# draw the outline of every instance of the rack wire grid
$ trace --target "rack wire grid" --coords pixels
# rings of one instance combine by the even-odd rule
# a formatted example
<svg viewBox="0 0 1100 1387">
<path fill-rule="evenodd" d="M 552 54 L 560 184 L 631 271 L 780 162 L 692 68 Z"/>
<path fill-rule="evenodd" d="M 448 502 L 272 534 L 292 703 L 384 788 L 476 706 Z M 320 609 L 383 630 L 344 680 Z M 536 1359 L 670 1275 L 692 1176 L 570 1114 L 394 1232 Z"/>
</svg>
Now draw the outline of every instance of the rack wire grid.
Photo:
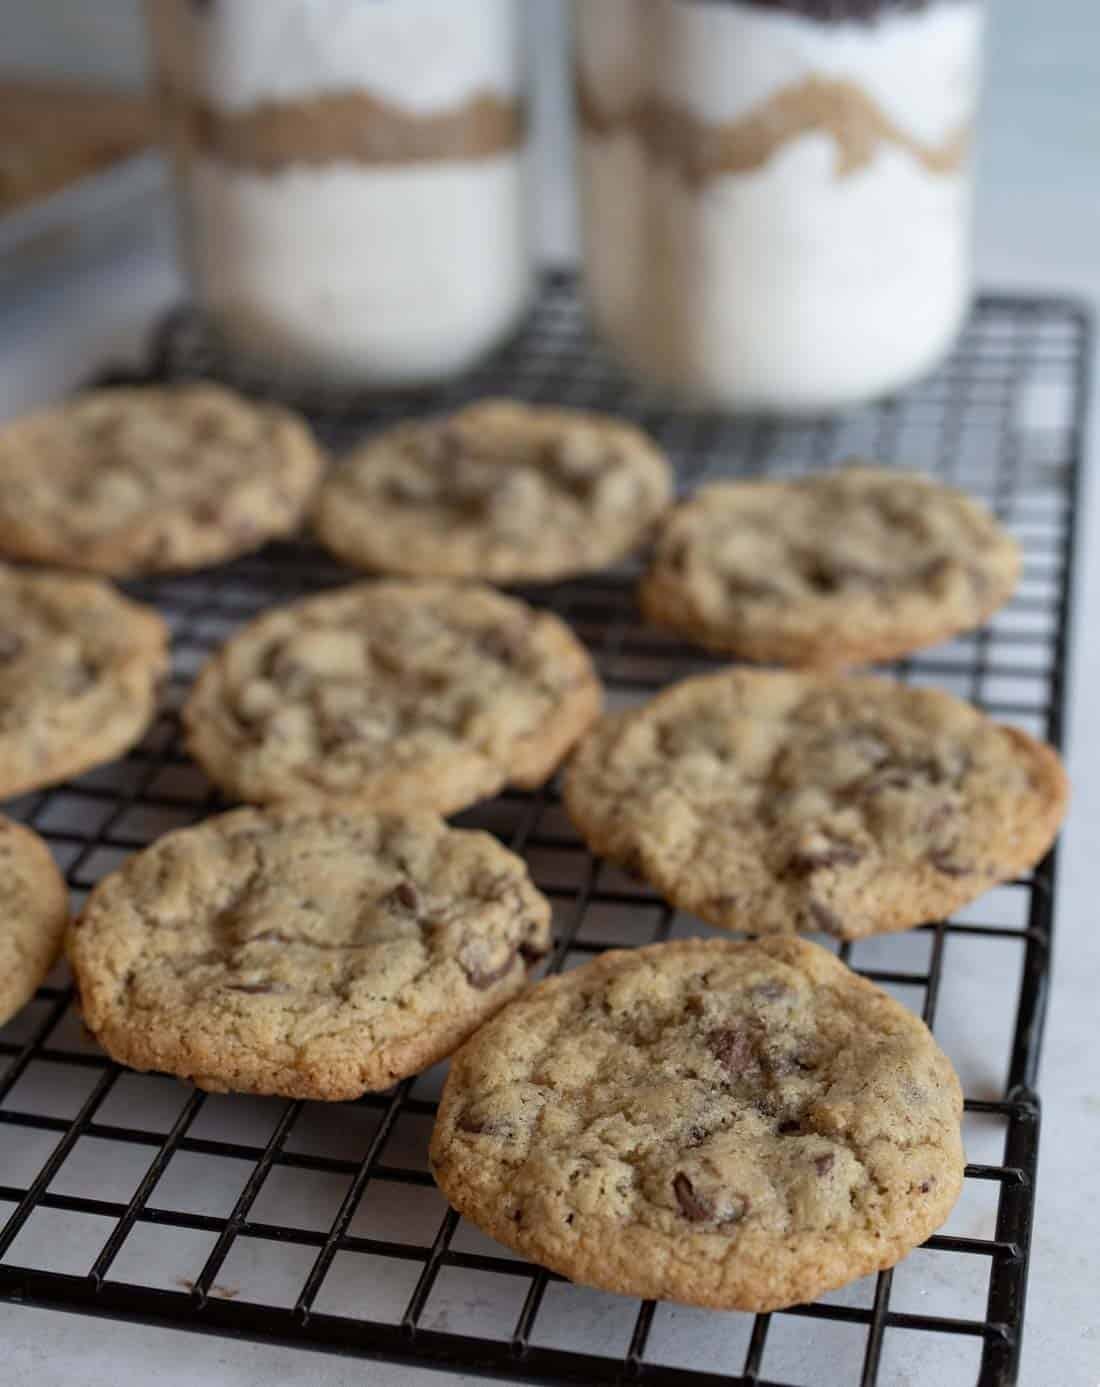
<svg viewBox="0 0 1100 1387">
<path fill-rule="evenodd" d="M 842 958 L 916 1009 L 934 1029 L 964 1077 L 968 1164 L 963 1196 L 948 1225 L 896 1268 L 788 1312 L 753 1317 L 600 1295 L 524 1262 L 458 1219 L 434 1188 L 425 1154 L 443 1067 L 352 1105 L 202 1095 L 166 1077 L 128 1073 L 107 1060 L 81 1031 L 63 966 L 0 1036 L 0 1297 L 36 1305 L 540 1383 L 786 1386 L 909 1381 L 1006 1387 L 1018 1374 L 1038 1152 L 1037 1069 L 1049 978 L 1054 855 L 1029 876 L 997 888 L 952 921 L 839 948 Z M 908 393 L 835 419 L 737 420 L 671 407 L 627 381 L 588 339 L 572 279 L 548 277 L 528 328 L 506 351 L 462 383 L 426 396 L 305 400 L 320 435 L 336 449 L 409 410 L 444 409 L 487 392 L 608 410 L 636 419 L 669 450 L 683 490 L 715 477 L 800 474 L 857 453 L 902 462 L 964 487 L 990 505 L 1021 540 L 1027 562 L 1019 594 L 988 628 L 894 666 L 902 677 L 947 688 L 1057 744 L 1063 732 L 1073 525 L 1090 348 L 1089 319 L 1072 301 L 983 297 L 948 363 Z M 17 802 L 11 811 L 47 836 L 79 901 L 101 875 L 158 835 L 222 807 L 181 749 L 174 710 L 206 653 L 258 609 L 352 576 L 305 542 L 278 545 L 216 571 L 130 585 L 168 617 L 174 632 L 174 671 L 165 707 L 144 743 L 120 762 Z M 553 784 L 533 794 L 507 793 L 459 818 L 490 829 L 524 856 L 555 909 L 556 945 L 549 968 L 570 967 L 609 947 L 709 931 L 671 911 L 651 890 L 592 858 L 569 827 Z M 644 698 L 669 681 L 713 666 L 709 657 L 641 624 L 632 601 L 633 572 L 625 569 L 528 593 L 566 617 L 593 649 L 614 706 Z M 186 379 L 228 371 L 197 318 L 185 311 L 163 325 L 143 380 Z M 270 381 L 236 379 L 237 385 L 272 394 Z"/>
</svg>

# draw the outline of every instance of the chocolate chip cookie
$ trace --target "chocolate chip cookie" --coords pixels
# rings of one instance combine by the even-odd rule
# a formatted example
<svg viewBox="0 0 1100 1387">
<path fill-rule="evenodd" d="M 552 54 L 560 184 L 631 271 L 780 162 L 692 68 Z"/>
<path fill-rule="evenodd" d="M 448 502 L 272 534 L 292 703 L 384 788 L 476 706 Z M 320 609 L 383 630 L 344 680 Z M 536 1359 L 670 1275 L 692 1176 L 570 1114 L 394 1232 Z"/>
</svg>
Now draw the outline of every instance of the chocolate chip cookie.
<svg viewBox="0 0 1100 1387">
<path fill-rule="evenodd" d="M 375 439 L 334 470 L 321 493 L 315 525 L 323 543 L 351 564 L 383 572 L 413 576 L 474 577 L 497 582 L 542 581 L 604 568 L 622 558 L 641 542 L 668 501 L 672 485 L 668 466 L 654 443 L 636 427 L 606 416 L 496 400 L 482 402 L 445 418 L 402 424 Z"/>
<path fill-rule="evenodd" d="M 765 1311 L 790 1306 L 895 1263 L 946 1220 L 963 1183 L 962 1095 L 952 1067 L 920 1019 L 815 944 L 787 937 L 750 942 L 692 940 L 606 953 L 585 967 L 545 981 L 482 1028 L 453 1059 L 430 1148 L 435 1178 L 454 1207 L 491 1236 L 568 1278 L 614 1292 L 727 1309 Z"/>
<path fill-rule="evenodd" d="M 740 669 L 683 681 L 638 709 L 604 718 L 580 746 L 567 775 L 564 794 L 568 811 L 593 850 L 638 873 L 674 904 L 720 927 L 756 933 L 819 931 L 850 939 L 939 919 L 1001 881 L 1033 866 L 1047 851 L 1064 816 L 1069 790 L 1057 753 L 1016 729 L 994 723 L 970 705 L 941 691 L 880 680 Z"/>
<path fill-rule="evenodd" d="M 870 466 L 850 466 L 836 471 L 791 481 L 725 483 L 709 486 L 670 513 L 657 540 L 653 562 L 639 589 L 645 617 L 712 649 L 767 663 L 823 667 L 891 659 L 980 625 L 1012 596 L 1020 571 L 1018 546 L 985 509 L 961 493 L 918 476 Z"/>
<path fill-rule="evenodd" d="M 50 971 L 60 953 L 68 916 L 68 897 L 65 884 L 45 843 L 31 830 L 0 815 L 0 1027 L 27 1003 Z"/>
<path fill-rule="evenodd" d="M 324 461 L 303 420 L 283 408 L 252 403 L 218 386 L 186 386 L 96 390 L 0 429 L 0 554 L 118 576 L 195 568 L 229 559 L 297 529 L 319 480 Z"/>
<path fill-rule="evenodd" d="M 454 812 L 513 783 L 528 788 L 542 783 L 600 711 L 602 693 L 590 659 L 568 628 L 555 617 L 484 587 L 425 582 L 387 581 L 361 584 L 267 613 L 240 632 L 203 669 L 183 713 L 188 746 L 209 775 L 231 795 L 257 804 L 301 799 L 388 808 Z"/>
<path fill-rule="evenodd" d="M 97 886 L 69 934 L 67 949 L 76 978 L 85 1023 L 112 1057 L 135 1068 L 167 1071 L 207 1089 L 343 1101 L 386 1087 L 444 1057 L 526 984 L 527 969 L 550 948 L 550 906 L 530 883 L 524 864 L 487 834 L 450 829 L 438 818 L 290 808 L 273 811 L 239 810 L 163 837 Z"/>
<path fill-rule="evenodd" d="M 98 579 L 12 569 L 0 564 L 0 796 L 7 797 L 65 779 L 110 761 L 141 739 L 155 712 L 158 683 L 167 668 L 167 627 L 154 611 L 126 599 Z"/>
</svg>

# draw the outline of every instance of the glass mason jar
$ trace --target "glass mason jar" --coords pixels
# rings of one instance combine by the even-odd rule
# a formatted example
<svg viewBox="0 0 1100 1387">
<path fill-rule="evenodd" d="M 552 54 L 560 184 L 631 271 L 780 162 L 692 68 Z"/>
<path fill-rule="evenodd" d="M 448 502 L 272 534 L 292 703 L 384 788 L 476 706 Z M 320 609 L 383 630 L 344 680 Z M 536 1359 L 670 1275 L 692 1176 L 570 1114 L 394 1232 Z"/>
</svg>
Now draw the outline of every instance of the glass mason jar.
<svg viewBox="0 0 1100 1387">
<path fill-rule="evenodd" d="M 977 101 L 983 5 L 977 0 L 576 0 L 575 25 L 586 292 L 593 323 L 624 362 L 649 379 L 724 408 L 798 412 L 823 410 L 878 396 L 917 377 L 944 355 L 960 327 L 970 296 L 971 131 Z"/>
<path fill-rule="evenodd" d="M 195 294 L 232 348 L 252 360 L 308 379 L 380 386 L 417 385 L 445 379 L 471 366 L 519 324 L 533 280 L 528 221 L 522 0 L 146 0 L 155 70 L 177 169 L 184 242 Z"/>
</svg>

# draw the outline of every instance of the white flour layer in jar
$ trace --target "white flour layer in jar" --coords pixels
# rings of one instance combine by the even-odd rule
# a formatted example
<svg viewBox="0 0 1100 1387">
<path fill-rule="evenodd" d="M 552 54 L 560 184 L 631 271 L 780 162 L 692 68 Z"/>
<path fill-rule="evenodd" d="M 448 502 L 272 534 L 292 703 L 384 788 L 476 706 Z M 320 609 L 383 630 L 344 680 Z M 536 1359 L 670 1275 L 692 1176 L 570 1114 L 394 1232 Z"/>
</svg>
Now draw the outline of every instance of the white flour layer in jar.
<svg viewBox="0 0 1100 1387">
<path fill-rule="evenodd" d="M 190 177 L 192 265 L 205 302 L 235 347 L 262 363 L 283 364 L 338 383 L 364 381 L 380 386 L 413 384 L 459 373 L 515 328 L 527 304 L 531 278 L 527 247 L 525 169 L 521 152 L 476 161 L 368 168 L 352 163 L 294 167 L 269 175 L 230 167 L 212 159 L 198 159 Z"/>
<path fill-rule="evenodd" d="M 520 90 L 520 9 L 515 0 L 148 0 L 163 72 L 174 87 L 219 110 L 243 111 L 265 103 L 295 102 L 328 93 L 367 90 L 376 98 L 420 114 L 444 111 L 481 92 L 514 97 Z"/>
</svg>

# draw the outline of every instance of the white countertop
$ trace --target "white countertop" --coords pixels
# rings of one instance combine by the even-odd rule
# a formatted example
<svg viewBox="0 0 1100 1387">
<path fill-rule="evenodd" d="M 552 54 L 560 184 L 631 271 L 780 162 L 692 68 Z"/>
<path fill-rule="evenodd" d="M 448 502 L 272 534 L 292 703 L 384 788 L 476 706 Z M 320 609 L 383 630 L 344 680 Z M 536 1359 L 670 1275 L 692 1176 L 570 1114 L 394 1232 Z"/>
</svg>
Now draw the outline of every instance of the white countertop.
<svg viewBox="0 0 1100 1387">
<path fill-rule="evenodd" d="M 1021 1382 L 1028 1387 L 1096 1387 L 1100 1380 L 1100 1187 L 1100 1066 L 1097 1062 L 1100 934 L 1093 921 L 1096 846 L 1100 835 L 1100 724 L 1092 715 L 1100 700 L 1100 643 L 1090 636 L 1100 612 L 1100 497 L 1088 478 L 1079 522 L 1081 538 L 1069 762 L 1075 788 L 1073 811 L 1063 839 L 1053 992 L 1042 1065 L 1043 1141 Z M 978 259 L 980 283 L 985 287 L 1059 290 L 1086 297 L 1100 310 L 1100 104 L 1100 19 L 1093 0 L 1062 0 L 1057 13 L 1024 0 L 998 0 L 992 37 L 992 73 L 979 200 Z M 158 1387 L 260 1387 L 274 1381 L 312 1387 L 425 1387 L 468 1379 L 0 1304 L 0 1387 L 110 1387 L 128 1381 Z M 0 418 L 73 387 L 98 365 L 134 351 L 150 324 L 181 292 L 164 237 L 155 233 L 124 250 L 0 294 Z M 543 232 L 546 251 L 559 259 L 572 248 L 569 200 L 561 198 Z M 934 1387 L 917 1345 L 885 1387 Z M 1100 376 L 1093 392 L 1093 416 L 1100 427 Z M 1095 427 L 1090 441 L 1091 469 L 1100 459 Z M 560 157 L 550 148 L 547 167 L 560 171 Z"/>
</svg>

